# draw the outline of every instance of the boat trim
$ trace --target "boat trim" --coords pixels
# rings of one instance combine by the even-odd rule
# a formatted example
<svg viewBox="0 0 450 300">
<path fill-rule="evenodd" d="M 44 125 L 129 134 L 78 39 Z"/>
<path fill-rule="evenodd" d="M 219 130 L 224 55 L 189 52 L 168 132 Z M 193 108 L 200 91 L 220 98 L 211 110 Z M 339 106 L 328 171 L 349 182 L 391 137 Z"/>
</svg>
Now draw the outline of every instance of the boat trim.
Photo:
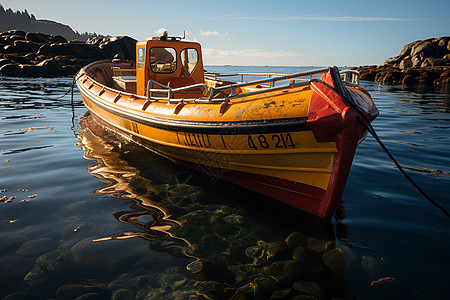
<svg viewBox="0 0 450 300">
<path fill-rule="evenodd" d="M 307 123 L 308 117 L 285 118 L 281 119 L 274 119 L 269 122 L 265 120 L 237 121 L 229 121 L 225 122 L 215 121 L 197 121 L 158 117 L 134 110 L 122 108 L 117 105 L 112 104 L 99 100 L 82 85 L 78 87 L 83 90 L 84 95 L 92 102 L 101 108 L 109 112 L 131 121 L 155 128 L 173 131 L 184 131 L 192 133 L 217 134 L 224 135 L 249 134 L 275 133 L 293 131 L 307 131 L 311 130 Z"/>
<path fill-rule="evenodd" d="M 289 171 L 304 172 L 325 173 L 331 173 L 330 169 L 318 168 L 297 167 L 286 167 L 282 166 L 264 165 L 253 165 L 242 163 L 232 162 L 228 162 L 228 164 L 237 166 L 242 167 L 261 169 L 265 169 L 281 171 Z"/>
</svg>

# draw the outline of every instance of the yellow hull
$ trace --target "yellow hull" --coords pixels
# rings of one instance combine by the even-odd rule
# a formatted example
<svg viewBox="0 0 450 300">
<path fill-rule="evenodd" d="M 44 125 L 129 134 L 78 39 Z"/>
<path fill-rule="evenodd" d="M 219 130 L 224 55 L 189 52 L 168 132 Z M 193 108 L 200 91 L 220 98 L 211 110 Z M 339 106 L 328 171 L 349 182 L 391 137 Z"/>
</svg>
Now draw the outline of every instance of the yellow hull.
<svg viewBox="0 0 450 300">
<path fill-rule="evenodd" d="M 351 159 L 342 167 L 340 149 L 344 147 L 339 139 L 318 140 L 317 135 L 312 129 L 310 105 L 314 92 L 311 86 L 301 86 L 241 97 L 224 102 L 208 103 L 154 101 L 150 102 L 147 98 L 108 88 L 107 77 L 93 79 L 94 70 L 103 70 L 103 74 L 111 67 L 111 63 L 89 65 L 78 75 L 77 84 L 80 90 L 84 103 L 97 118 L 122 131 L 137 138 L 154 151 L 166 157 L 267 194 L 323 217 L 329 217 L 335 209 L 342 193 L 343 187 L 336 187 L 336 175 L 344 177 L 344 185 L 351 163 Z M 357 143 L 364 137 L 364 130 L 358 127 L 350 130 Z M 356 89 L 352 91 L 370 106 L 374 107 L 370 98 L 361 90 Z M 352 159 L 356 145 L 349 152 Z M 246 90 L 240 89 L 243 93 L 251 91 L 251 87 Z M 341 129 L 335 136 L 343 135 Z M 333 193 L 330 189 L 339 191 Z"/>
</svg>

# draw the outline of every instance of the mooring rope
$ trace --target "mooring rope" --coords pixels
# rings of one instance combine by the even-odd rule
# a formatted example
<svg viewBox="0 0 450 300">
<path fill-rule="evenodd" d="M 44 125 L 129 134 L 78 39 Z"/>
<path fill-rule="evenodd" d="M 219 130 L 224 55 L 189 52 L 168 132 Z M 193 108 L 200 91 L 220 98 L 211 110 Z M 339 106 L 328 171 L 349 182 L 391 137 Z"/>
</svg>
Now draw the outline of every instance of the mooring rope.
<svg viewBox="0 0 450 300">
<path fill-rule="evenodd" d="M 319 81 L 326 86 L 332 91 L 336 94 L 344 99 L 346 104 L 355 110 L 361 118 L 357 117 L 357 119 L 374 138 L 378 143 L 394 164 L 405 178 L 416 190 L 421 196 L 444 213 L 450 219 L 450 213 L 443 207 L 424 192 L 418 185 L 405 171 L 381 140 L 376 132 L 367 116 L 362 112 L 360 108 L 355 105 L 349 98 L 350 97 L 346 89 L 342 86 L 343 90 L 341 94 L 335 87 L 334 87 L 320 80 L 314 79 L 310 81 Z"/>
<path fill-rule="evenodd" d="M 408 175 L 404 169 L 398 162 L 396 159 L 381 140 L 372 125 L 370 121 L 364 113 L 351 101 L 347 98 L 348 103 L 362 118 L 357 117 L 357 119 L 375 139 L 394 164 L 409 183 L 416 189 L 419 194 L 433 205 L 443 212 L 446 216 L 450 218 L 450 214 L 447 210 L 425 193 L 413 179 Z M 338 92 L 332 88 L 332 89 L 336 94 Z M 345 98 L 342 94 L 341 96 Z"/>
<path fill-rule="evenodd" d="M 71 86 L 67 92 L 61 96 L 60 96 L 53 98 L 51 98 L 55 100 L 63 98 L 64 97 L 68 94 L 70 93 L 68 92 L 72 92 L 72 102 L 73 100 L 73 89 L 77 78 L 75 74 L 73 77 Z"/>
</svg>

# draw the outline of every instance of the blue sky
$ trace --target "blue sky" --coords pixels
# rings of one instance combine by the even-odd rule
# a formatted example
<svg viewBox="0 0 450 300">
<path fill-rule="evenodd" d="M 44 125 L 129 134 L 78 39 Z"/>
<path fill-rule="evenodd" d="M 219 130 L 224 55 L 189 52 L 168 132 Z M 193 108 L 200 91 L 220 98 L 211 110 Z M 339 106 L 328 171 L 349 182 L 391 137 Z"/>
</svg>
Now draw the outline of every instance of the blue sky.
<svg viewBox="0 0 450 300">
<path fill-rule="evenodd" d="M 49 19 L 69 25 L 75 30 L 81 32 L 85 31 L 108 35 L 127 35 L 140 40 L 156 35 L 162 28 L 168 30 L 169 35 L 181 36 L 185 30 L 187 39 L 202 43 L 205 65 L 225 65 L 324 66 L 330 65 L 353 66 L 372 64 L 382 64 L 387 58 L 398 55 L 403 45 L 416 40 L 450 35 L 450 0 L 417 1 L 413 0 L 368 1 L 342 0 L 303 1 L 231 0 L 220 1 L 208 0 L 146 0 L 107 0 L 0 0 L 3 7 L 22 11 L 26 9 L 38 19 Z"/>
</svg>

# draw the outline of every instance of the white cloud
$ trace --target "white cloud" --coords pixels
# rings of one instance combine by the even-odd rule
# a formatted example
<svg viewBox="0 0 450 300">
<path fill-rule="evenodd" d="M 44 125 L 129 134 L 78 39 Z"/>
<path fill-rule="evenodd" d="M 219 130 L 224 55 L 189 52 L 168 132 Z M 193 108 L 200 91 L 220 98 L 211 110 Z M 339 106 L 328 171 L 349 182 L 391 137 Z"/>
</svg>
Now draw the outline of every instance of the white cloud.
<svg viewBox="0 0 450 300">
<path fill-rule="evenodd" d="M 362 22 L 385 21 L 410 21 L 425 20 L 416 18 L 412 19 L 405 18 L 383 17 L 375 17 L 353 16 L 332 17 L 330 16 L 256 16 L 237 14 L 235 15 L 225 15 L 217 17 L 206 17 L 204 18 L 227 19 L 255 20 L 280 21 L 293 21 L 297 20 L 316 21 L 327 21 L 350 22 Z"/>
<path fill-rule="evenodd" d="M 284 57 L 290 57 L 301 56 L 301 54 L 297 52 L 293 51 L 277 50 L 279 51 L 270 51 L 258 49 L 240 50 L 220 50 L 208 48 L 202 50 L 205 57 L 215 58 L 224 57 L 240 57 L 238 58 L 245 57 L 265 58 Z"/>
<path fill-rule="evenodd" d="M 221 34 L 217 31 L 208 31 L 200 30 L 200 34 L 198 35 L 203 36 L 220 36 Z"/>
<path fill-rule="evenodd" d="M 162 36 L 162 34 L 165 33 L 163 32 L 168 30 L 165 28 L 160 28 L 154 31 L 153 32 L 154 35 L 158 36 Z"/>
<path fill-rule="evenodd" d="M 346 21 L 356 22 L 359 21 L 367 22 L 374 21 L 409 21 L 418 20 L 416 19 L 393 18 L 391 17 L 356 17 L 352 16 L 336 17 L 317 17 L 299 16 L 295 16 L 293 17 L 279 17 L 269 18 L 261 17 L 262 19 L 267 20 L 301 20 L 324 21 L 341 21 L 339 22 Z"/>
<path fill-rule="evenodd" d="M 218 31 L 200 30 L 200 31 L 199 35 L 202 36 L 227 36 L 230 34 L 227 32 L 223 33 L 219 33 Z"/>
</svg>

